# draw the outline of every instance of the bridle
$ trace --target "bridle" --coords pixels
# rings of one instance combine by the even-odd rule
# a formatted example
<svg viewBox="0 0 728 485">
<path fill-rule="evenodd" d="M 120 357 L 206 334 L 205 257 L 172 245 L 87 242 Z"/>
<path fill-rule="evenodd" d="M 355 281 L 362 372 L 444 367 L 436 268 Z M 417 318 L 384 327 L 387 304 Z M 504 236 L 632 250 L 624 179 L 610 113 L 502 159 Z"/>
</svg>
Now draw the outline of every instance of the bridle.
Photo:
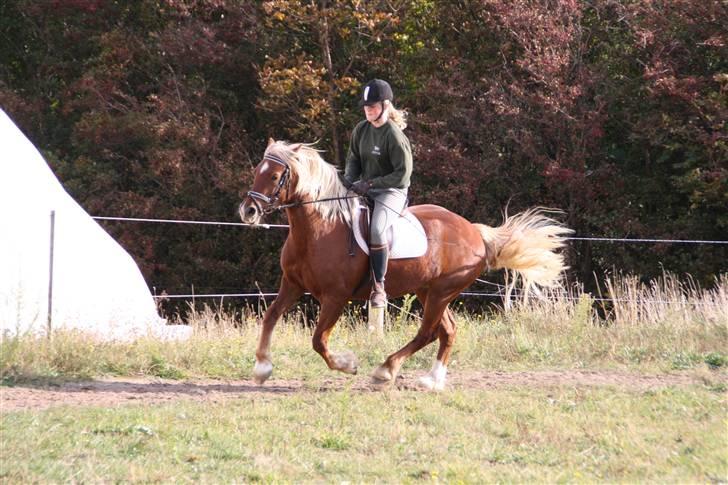
<svg viewBox="0 0 728 485">
<path fill-rule="evenodd" d="M 267 215 L 276 211 L 290 208 L 299 207 L 310 204 L 359 198 L 358 195 L 317 199 L 309 201 L 296 201 L 291 203 L 274 205 L 279 201 L 281 192 L 285 186 L 287 193 L 290 186 L 290 165 L 284 160 L 275 155 L 269 154 L 265 154 L 263 159 L 277 163 L 284 166 L 284 171 L 279 180 L 277 186 L 270 196 L 252 190 L 247 192 L 247 196 L 250 197 L 261 215 Z"/>
<path fill-rule="evenodd" d="M 265 154 L 263 159 L 277 163 L 284 167 L 284 171 L 279 180 L 277 186 L 270 196 L 254 191 L 248 191 L 247 194 L 252 200 L 261 214 L 263 215 L 267 215 L 280 208 L 280 206 L 274 206 L 275 203 L 279 201 L 280 195 L 285 185 L 287 191 L 290 185 L 290 167 L 288 163 L 282 159 L 272 154 Z M 264 208 L 263 204 L 267 204 Z"/>
</svg>

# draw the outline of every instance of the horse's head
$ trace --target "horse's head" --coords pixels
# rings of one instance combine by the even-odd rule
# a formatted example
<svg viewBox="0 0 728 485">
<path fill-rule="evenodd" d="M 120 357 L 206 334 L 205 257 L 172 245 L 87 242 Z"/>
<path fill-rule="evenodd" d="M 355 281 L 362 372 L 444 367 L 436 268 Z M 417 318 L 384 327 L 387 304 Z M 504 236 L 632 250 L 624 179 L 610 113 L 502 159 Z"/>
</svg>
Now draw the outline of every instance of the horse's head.
<svg viewBox="0 0 728 485">
<path fill-rule="evenodd" d="M 239 213 L 243 223 L 258 224 L 263 216 L 275 209 L 277 205 L 287 203 L 292 193 L 291 184 L 293 175 L 290 162 L 291 158 L 299 150 L 302 145 L 287 145 L 270 139 L 263 158 L 254 171 L 255 175 L 253 186 L 239 207 Z"/>
<path fill-rule="evenodd" d="M 252 187 L 239 207 L 239 214 L 244 223 L 258 224 L 263 216 L 279 208 L 309 207 L 311 211 L 317 212 L 324 221 L 344 220 L 349 225 L 351 220 L 351 211 L 359 205 L 356 196 L 350 195 L 340 179 L 336 167 L 325 162 L 312 144 L 300 143 L 291 144 L 270 139 L 262 160 L 255 169 L 255 178 Z"/>
</svg>

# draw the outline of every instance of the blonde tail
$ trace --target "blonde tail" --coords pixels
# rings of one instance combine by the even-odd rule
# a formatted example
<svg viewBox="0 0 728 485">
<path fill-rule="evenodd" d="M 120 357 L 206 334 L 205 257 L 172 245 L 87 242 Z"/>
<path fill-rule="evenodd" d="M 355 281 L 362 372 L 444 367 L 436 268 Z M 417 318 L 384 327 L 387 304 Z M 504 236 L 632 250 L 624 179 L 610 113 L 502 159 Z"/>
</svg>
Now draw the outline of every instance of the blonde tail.
<svg viewBox="0 0 728 485">
<path fill-rule="evenodd" d="M 565 246 L 565 235 L 573 232 L 545 214 L 550 211 L 542 208 L 533 208 L 511 217 L 506 215 L 504 223 L 496 228 L 481 224 L 473 224 L 480 232 L 486 247 L 489 269 L 505 269 L 510 271 L 506 278 L 506 302 L 510 302 L 510 295 L 519 276 L 523 279 L 524 300 L 528 297 L 529 289 L 538 292 L 538 287 L 555 287 L 559 285 L 562 273 L 567 267 L 562 254 L 555 252 Z"/>
</svg>

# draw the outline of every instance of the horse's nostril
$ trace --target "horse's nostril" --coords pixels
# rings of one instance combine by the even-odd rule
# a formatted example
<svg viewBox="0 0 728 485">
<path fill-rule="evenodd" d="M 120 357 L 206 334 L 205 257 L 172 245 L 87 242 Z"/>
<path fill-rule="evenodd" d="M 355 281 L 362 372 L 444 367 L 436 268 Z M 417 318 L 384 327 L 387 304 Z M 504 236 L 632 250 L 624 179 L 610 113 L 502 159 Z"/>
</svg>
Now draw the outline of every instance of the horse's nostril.
<svg viewBox="0 0 728 485">
<path fill-rule="evenodd" d="M 253 206 L 247 208 L 246 213 L 247 216 L 251 216 L 255 215 L 256 211 L 256 210 Z"/>
</svg>

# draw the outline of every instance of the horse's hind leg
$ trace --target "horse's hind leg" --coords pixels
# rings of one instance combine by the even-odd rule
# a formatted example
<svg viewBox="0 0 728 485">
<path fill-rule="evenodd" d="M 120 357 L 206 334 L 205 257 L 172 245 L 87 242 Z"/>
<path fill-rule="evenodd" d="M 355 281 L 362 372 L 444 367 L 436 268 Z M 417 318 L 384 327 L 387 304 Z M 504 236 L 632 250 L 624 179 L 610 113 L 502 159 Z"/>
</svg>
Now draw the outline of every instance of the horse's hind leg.
<svg viewBox="0 0 728 485">
<path fill-rule="evenodd" d="M 337 354 L 330 353 L 328 349 L 328 339 L 336 323 L 344 308 L 346 301 L 331 300 L 322 300 L 319 315 L 312 341 L 314 350 L 321 355 L 330 369 L 352 374 L 357 374 L 357 363 L 356 356 L 350 351 Z"/>
<path fill-rule="evenodd" d="M 256 353 L 256 361 L 253 373 L 255 379 L 258 384 L 262 384 L 271 376 L 273 367 L 270 352 L 271 337 L 274 327 L 280 318 L 300 297 L 304 293 L 301 288 L 287 280 L 284 275 L 282 279 L 280 289 L 277 297 L 264 314 L 260 336 Z"/>
<path fill-rule="evenodd" d="M 416 336 L 407 344 L 401 349 L 388 357 L 382 365 L 377 368 L 373 374 L 373 378 L 378 381 L 393 381 L 398 373 L 401 366 L 405 359 L 436 339 L 439 335 L 439 328 L 444 313 L 450 299 L 434 296 L 431 291 L 427 296 L 424 305 L 424 311 L 422 323 Z"/>
<path fill-rule="evenodd" d="M 442 316 L 438 330 L 438 335 L 440 344 L 436 360 L 430 373 L 420 378 L 419 381 L 420 385 L 431 390 L 441 390 L 445 387 L 447 368 L 456 333 L 456 324 L 452 310 L 450 308 L 446 308 Z"/>
</svg>

